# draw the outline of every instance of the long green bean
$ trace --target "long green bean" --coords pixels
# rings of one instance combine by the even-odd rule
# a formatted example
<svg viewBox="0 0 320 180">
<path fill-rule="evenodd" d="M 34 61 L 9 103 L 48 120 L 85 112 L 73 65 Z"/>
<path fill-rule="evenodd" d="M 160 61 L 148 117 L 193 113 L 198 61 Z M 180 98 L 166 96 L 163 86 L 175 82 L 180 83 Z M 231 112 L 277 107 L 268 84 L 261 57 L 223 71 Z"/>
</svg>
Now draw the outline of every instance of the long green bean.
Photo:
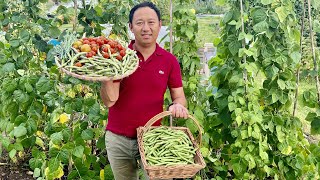
<svg viewBox="0 0 320 180">
<path fill-rule="evenodd" d="M 145 133 L 142 138 L 143 142 L 143 146 L 147 163 L 151 165 L 162 165 L 166 166 L 184 164 L 194 164 L 194 157 L 196 150 L 193 145 L 193 144 L 187 134 L 181 130 L 179 130 L 167 127 L 159 127 L 150 130 Z"/>
</svg>

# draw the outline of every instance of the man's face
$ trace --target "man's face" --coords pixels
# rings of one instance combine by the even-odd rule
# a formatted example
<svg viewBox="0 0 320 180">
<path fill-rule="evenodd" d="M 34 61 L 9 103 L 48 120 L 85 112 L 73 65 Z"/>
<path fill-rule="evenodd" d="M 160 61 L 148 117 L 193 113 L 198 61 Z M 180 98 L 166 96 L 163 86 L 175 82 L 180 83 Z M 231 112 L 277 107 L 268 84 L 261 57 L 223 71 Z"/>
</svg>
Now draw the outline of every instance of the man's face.
<svg viewBox="0 0 320 180">
<path fill-rule="evenodd" d="M 152 9 L 148 7 L 143 7 L 136 10 L 133 15 L 132 23 L 130 24 L 130 28 L 133 33 L 135 36 L 136 43 L 137 43 L 142 46 L 148 46 L 152 44 L 156 43 L 157 38 L 161 27 L 161 21 L 159 21 L 156 12 Z"/>
</svg>

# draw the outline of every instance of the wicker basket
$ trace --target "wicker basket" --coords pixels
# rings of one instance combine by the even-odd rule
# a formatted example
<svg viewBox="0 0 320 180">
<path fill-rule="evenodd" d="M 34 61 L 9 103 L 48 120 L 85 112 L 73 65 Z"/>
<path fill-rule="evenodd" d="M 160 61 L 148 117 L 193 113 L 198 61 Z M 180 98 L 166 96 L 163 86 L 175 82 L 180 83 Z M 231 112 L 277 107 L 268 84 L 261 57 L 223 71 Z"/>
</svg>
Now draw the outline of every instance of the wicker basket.
<svg viewBox="0 0 320 180">
<path fill-rule="evenodd" d="M 61 66 L 59 62 L 59 58 L 57 57 L 55 57 L 55 61 L 57 65 L 60 69 L 62 72 L 66 73 L 66 74 L 79 79 L 90 81 L 102 81 L 113 80 L 117 80 L 122 79 L 130 75 L 136 71 L 139 65 L 139 63 L 138 61 L 136 65 L 132 70 L 125 72 L 127 73 L 116 76 L 110 77 L 105 76 L 99 77 L 94 77 L 83 75 L 77 74 L 73 72 L 71 72 L 66 69 L 62 67 Z"/>
<path fill-rule="evenodd" d="M 184 131 L 189 137 L 193 144 L 195 149 L 196 149 L 196 153 L 194 159 L 195 164 L 180 165 L 162 166 L 149 165 L 146 161 L 142 137 L 148 131 L 153 128 L 157 128 L 157 126 L 152 126 L 153 123 L 166 116 L 172 115 L 170 111 L 165 111 L 158 114 L 152 118 L 147 122 L 145 126 L 137 128 L 137 139 L 142 162 L 143 166 L 147 173 L 150 179 L 157 179 L 180 178 L 190 178 L 196 175 L 195 174 L 206 166 L 203 158 L 200 152 L 199 147 L 192 135 L 189 129 L 185 127 L 176 127 L 170 126 L 170 128 Z M 197 126 L 199 130 L 198 142 L 201 143 L 202 133 L 202 129 L 195 118 L 190 115 L 189 114 L 189 118 L 193 120 Z"/>
</svg>

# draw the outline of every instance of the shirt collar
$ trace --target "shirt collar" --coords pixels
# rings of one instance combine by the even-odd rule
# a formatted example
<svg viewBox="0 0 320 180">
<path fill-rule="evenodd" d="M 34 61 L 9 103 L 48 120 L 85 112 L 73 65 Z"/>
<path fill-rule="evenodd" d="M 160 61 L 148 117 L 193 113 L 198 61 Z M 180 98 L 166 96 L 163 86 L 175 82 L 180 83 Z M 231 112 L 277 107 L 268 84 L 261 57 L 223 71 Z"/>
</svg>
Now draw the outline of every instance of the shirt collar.
<svg viewBox="0 0 320 180">
<path fill-rule="evenodd" d="M 164 53 L 162 51 L 164 50 L 158 45 L 160 44 L 156 43 L 156 48 L 154 53 L 159 56 L 160 56 Z M 135 42 L 135 40 L 131 40 L 131 41 L 128 47 L 131 49 L 133 49 L 133 45 Z"/>
</svg>

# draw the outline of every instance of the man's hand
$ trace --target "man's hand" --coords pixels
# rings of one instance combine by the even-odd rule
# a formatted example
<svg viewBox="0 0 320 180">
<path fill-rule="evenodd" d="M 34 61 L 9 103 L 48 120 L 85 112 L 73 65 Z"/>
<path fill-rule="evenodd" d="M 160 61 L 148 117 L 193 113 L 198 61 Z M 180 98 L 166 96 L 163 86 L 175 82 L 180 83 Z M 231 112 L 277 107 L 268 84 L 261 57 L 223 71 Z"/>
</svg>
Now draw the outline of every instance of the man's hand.
<svg viewBox="0 0 320 180">
<path fill-rule="evenodd" d="M 187 108 L 186 108 L 182 105 L 178 103 L 173 103 L 175 104 L 170 105 L 168 110 L 171 111 L 173 117 L 178 118 L 182 118 L 187 119 L 188 117 L 188 112 Z"/>
<path fill-rule="evenodd" d="M 118 99 L 119 97 L 120 82 L 115 82 L 111 80 L 112 81 L 102 81 L 101 84 L 101 88 L 100 92 L 102 100 L 107 107 L 110 107 L 114 105 Z"/>
</svg>

